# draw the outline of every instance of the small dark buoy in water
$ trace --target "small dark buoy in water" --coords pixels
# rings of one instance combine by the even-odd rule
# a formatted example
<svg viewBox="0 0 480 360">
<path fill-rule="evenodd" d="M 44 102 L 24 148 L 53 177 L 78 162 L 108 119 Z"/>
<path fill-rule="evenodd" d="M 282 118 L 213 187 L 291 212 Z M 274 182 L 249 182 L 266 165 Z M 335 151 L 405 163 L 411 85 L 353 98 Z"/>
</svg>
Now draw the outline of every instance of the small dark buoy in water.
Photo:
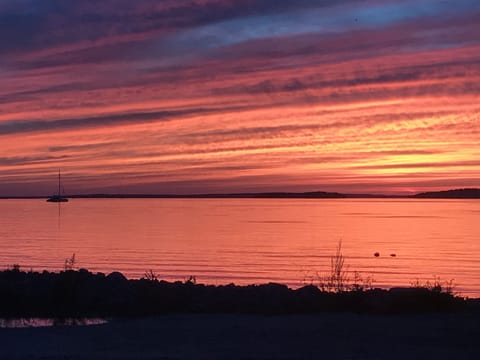
<svg viewBox="0 0 480 360">
<path fill-rule="evenodd" d="M 374 255 L 375 257 L 379 257 L 380 255 L 380 253 L 379 252 L 375 252 Z"/>
<path fill-rule="evenodd" d="M 390 256 L 392 257 L 396 257 L 396 254 L 395 253 L 391 253 Z"/>
</svg>

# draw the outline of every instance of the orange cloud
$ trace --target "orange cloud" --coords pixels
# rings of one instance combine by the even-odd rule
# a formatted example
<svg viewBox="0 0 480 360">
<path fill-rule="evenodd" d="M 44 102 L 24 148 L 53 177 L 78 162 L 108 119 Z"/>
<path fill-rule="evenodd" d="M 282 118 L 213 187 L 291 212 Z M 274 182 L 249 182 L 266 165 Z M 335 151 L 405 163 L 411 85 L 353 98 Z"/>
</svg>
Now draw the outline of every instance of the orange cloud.
<svg viewBox="0 0 480 360">
<path fill-rule="evenodd" d="M 49 194 L 51 179 L 57 168 L 62 169 L 68 191 L 78 193 L 106 191 L 172 193 L 263 191 L 302 191 L 321 190 L 350 192 L 401 193 L 453 187 L 480 187 L 479 139 L 480 133 L 480 45 L 473 35 L 479 28 L 476 19 L 465 15 L 454 18 L 444 26 L 438 21 L 404 21 L 382 29 L 364 28 L 359 30 L 271 37 L 242 41 L 192 53 L 184 58 L 166 54 L 164 62 L 148 56 L 115 56 L 128 50 L 160 56 L 154 42 L 168 36 L 156 29 L 139 29 L 138 33 L 106 36 L 92 43 L 82 40 L 50 45 L 43 50 L 35 49 L 18 54 L 10 52 L 9 59 L 18 59 L 18 65 L 7 64 L 0 91 L 0 139 L 2 152 L 0 156 L 0 194 Z"/>
</svg>

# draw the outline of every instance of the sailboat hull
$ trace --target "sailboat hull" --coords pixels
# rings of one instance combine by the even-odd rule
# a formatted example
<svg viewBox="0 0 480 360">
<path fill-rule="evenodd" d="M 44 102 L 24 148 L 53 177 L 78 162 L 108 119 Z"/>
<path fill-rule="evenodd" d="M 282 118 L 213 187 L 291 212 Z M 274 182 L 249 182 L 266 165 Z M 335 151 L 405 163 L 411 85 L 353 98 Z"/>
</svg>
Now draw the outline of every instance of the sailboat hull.
<svg viewBox="0 0 480 360">
<path fill-rule="evenodd" d="M 67 202 L 69 201 L 68 198 L 57 196 L 53 196 L 49 198 L 45 201 L 50 202 Z"/>
</svg>

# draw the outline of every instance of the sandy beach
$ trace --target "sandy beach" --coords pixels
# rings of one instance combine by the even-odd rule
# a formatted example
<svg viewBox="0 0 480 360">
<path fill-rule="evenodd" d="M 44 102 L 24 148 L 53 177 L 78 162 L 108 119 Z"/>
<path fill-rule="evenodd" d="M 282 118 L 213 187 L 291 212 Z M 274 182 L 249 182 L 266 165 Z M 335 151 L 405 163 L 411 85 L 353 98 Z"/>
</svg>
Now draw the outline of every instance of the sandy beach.
<svg viewBox="0 0 480 360">
<path fill-rule="evenodd" d="M 27 328 L 17 329 L 0 329 L 0 359 L 9 359 L 322 359 L 477 359 L 480 348 L 478 341 L 480 337 L 480 313 L 410 315 L 363 315 L 338 313 L 330 314 L 279 316 L 220 315 L 167 315 L 153 318 L 114 320 L 105 325 L 76 327 Z"/>
</svg>

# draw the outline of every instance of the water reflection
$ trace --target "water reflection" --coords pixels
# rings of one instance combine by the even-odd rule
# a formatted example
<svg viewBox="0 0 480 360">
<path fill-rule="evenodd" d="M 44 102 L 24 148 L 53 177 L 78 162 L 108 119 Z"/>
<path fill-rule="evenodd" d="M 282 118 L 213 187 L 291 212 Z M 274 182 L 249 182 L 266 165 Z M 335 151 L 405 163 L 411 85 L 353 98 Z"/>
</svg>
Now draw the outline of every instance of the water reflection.
<svg viewBox="0 0 480 360">
<path fill-rule="evenodd" d="M 76 266 L 107 273 L 118 270 L 130 277 L 142 277 L 150 268 L 165 280 L 182 280 L 194 275 L 201 283 L 222 284 L 232 282 L 246 284 L 276 281 L 293 287 L 302 286 L 303 272 L 326 273 L 338 241 L 342 240 L 344 254 L 350 270 L 373 276 L 377 286 L 407 286 L 417 279 L 427 281 L 437 276 L 446 281 L 453 279 L 463 295 L 480 296 L 480 229 L 478 222 L 480 202 L 472 200 L 446 200 L 332 199 L 305 200 L 299 199 L 77 199 L 67 204 L 54 206 L 38 200 L 0 200 L 0 267 L 6 268 L 18 263 L 24 269 L 59 271 L 64 269 L 64 260 L 76 253 Z M 372 256 L 377 251 L 380 257 Z"/>
<path fill-rule="evenodd" d="M 62 326 L 85 326 L 100 325 L 105 324 L 108 322 L 106 319 L 98 318 L 83 318 L 77 319 L 69 318 L 65 319 L 43 318 L 18 318 L 14 319 L 0 319 L 0 328 L 21 328 Z"/>
</svg>

